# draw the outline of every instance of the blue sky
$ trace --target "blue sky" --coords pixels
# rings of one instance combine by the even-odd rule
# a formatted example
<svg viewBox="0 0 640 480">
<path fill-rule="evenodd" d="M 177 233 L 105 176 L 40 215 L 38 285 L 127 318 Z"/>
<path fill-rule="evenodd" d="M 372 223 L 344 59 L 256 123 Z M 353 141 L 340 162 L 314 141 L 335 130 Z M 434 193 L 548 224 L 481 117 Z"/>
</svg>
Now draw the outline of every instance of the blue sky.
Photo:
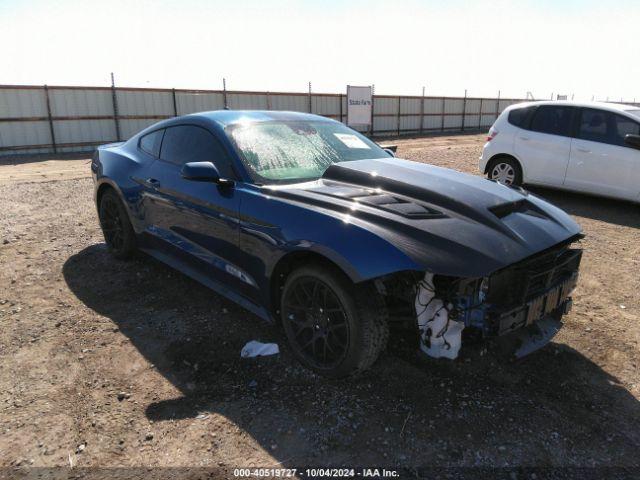
<svg viewBox="0 0 640 480">
<path fill-rule="evenodd" d="M 375 84 L 377 94 L 420 94 L 423 86 L 433 95 L 461 95 L 466 88 L 470 95 L 494 95 L 501 89 L 503 97 L 522 97 L 530 90 L 536 98 L 548 98 L 552 93 L 573 94 L 578 98 L 640 99 L 640 43 L 638 36 L 640 1 L 488 1 L 290 1 L 219 1 L 48 0 L 0 0 L 0 50 L 3 60 L 0 83 L 108 85 L 110 71 L 115 72 L 117 84 L 125 86 L 220 88 L 224 76 L 229 89 L 285 91 L 304 91 L 311 80 L 314 92 L 344 91 L 347 84 Z"/>
</svg>

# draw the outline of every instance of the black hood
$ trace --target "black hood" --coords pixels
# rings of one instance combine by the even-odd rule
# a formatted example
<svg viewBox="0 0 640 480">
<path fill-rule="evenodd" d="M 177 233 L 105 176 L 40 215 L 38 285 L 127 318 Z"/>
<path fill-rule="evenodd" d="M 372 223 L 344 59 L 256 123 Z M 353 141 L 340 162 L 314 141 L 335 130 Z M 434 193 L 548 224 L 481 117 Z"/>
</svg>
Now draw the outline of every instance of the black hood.
<svg viewBox="0 0 640 480">
<path fill-rule="evenodd" d="M 521 189 L 508 187 L 480 177 L 430 165 L 394 158 L 343 162 L 332 165 L 318 182 L 279 189 L 280 195 L 306 204 L 310 207 L 333 211 L 344 216 L 344 220 L 366 229 L 390 242 L 424 268 L 434 273 L 470 277 L 483 276 L 561 243 L 577 239 L 581 228 L 563 211 L 543 200 Z"/>
</svg>

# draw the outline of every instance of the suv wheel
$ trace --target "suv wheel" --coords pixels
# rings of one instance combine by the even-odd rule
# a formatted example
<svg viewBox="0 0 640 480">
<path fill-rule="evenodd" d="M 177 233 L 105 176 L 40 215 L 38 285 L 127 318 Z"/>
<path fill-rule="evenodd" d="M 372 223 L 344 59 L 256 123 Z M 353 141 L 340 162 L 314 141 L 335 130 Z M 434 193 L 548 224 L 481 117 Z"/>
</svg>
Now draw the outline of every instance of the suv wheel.
<svg viewBox="0 0 640 480">
<path fill-rule="evenodd" d="M 517 161 L 511 157 L 499 157 L 492 161 L 487 170 L 489 178 L 497 181 L 506 185 L 513 185 L 518 186 L 522 185 L 522 173 L 521 168 Z"/>
</svg>

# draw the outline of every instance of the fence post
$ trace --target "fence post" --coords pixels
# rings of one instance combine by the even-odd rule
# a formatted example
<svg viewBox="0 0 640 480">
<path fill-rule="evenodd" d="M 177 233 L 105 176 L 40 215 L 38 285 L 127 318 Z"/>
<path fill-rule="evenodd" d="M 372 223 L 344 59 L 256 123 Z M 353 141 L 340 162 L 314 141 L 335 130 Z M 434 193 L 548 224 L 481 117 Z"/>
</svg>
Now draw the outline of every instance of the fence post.
<svg viewBox="0 0 640 480">
<path fill-rule="evenodd" d="M 270 94 L 267 90 L 266 94 L 267 108 L 267 110 L 271 110 L 271 99 Z"/>
<path fill-rule="evenodd" d="M 177 106 L 176 97 L 176 92 L 174 87 L 172 90 L 172 97 L 174 113 L 174 116 L 178 116 Z"/>
<path fill-rule="evenodd" d="M 495 112 L 496 119 L 496 121 L 499 115 L 499 107 L 500 97 L 501 93 L 499 89 L 496 102 L 496 114 Z"/>
<path fill-rule="evenodd" d="M 339 108 L 340 120 L 339 120 L 342 124 L 343 120 L 343 98 L 342 94 L 340 94 L 338 95 L 339 103 Z"/>
<path fill-rule="evenodd" d="M 373 84 L 372 87 L 372 98 L 371 103 L 372 101 L 371 110 L 371 119 L 369 133 L 370 136 L 373 136 L 374 132 L 374 128 L 375 106 L 375 84 Z"/>
<path fill-rule="evenodd" d="M 479 117 L 478 126 L 478 130 L 481 130 L 482 126 L 482 116 L 483 102 L 483 98 L 480 99 Z"/>
<path fill-rule="evenodd" d="M 226 86 L 226 80 L 227 79 L 223 78 L 223 98 L 224 108 L 225 110 L 228 109 L 227 93 Z"/>
<path fill-rule="evenodd" d="M 119 119 L 118 106 L 117 101 L 117 97 L 113 73 L 111 73 L 111 78 L 112 86 L 111 84 L 112 95 L 112 99 L 114 115 L 114 119 L 116 132 L 116 138 L 118 142 L 121 141 L 121 137 Z"/>
<path fill-rule="evenodd" d="M 53 150 L 57 155 L 57 146 L 56 142 L 53 122 L 51 109 L 50 102 L 48 86 L 45 83 L 44 87 L 44 91 L 45 95 L 49 126 L 52 144 Z"/>
<path fill-rule="evenodd" d="M 467 98 L 467 90 L 465 89 L 464 97 L 463 102 L 463 107 L 462 120 L 461 131 L 464 131 L 465 127 L 466 110 Z"/>
<path fill-rule="evenodd" d="M 445 97 L 442 97 L 441 114 L 441 132 L 444 132 L 445 124 Z"/>
<path fill-rule="evenodd" d="M 398 100 L 397 117 L 397 134 L 398 138 L 400 136 L 401 124 L 401 98 L 402 97 L 398 96 Z"/>
<path fill-rule="evenodd" d="M 308 103 L 309 113 L 312 113 L 312 86 L 310 81 L 308 84 Z"/>
<path fill-rule="evenodd" d="M 421 104 L 420 115 L 420 135 L 423 135 L 424 131 L 424 118 L 425 98 L 425 88 L 423 85 L 422 94 Z"/>
</svg>

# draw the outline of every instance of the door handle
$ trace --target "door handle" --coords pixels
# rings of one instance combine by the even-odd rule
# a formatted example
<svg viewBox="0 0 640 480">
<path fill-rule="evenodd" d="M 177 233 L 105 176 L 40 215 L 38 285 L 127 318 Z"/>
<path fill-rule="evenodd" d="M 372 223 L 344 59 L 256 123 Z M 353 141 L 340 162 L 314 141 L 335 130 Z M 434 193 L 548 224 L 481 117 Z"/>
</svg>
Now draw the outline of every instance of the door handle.
<svg viewBox="0 0 640 480">
<path fill-rule="evenodd" d="M 156 188 L 160 187 L 160 181 L 154 178 L 149 178 L 144 182 L 149 186 Z"/>
<path fill-rule="evenodd" d="M 592 152 L 588 149 L 581 147 L 576 147 L 576 150 L 583 153 L 590 153 Z"/>
<path fill-rule="evenodd" d="M 522 137 L 523 136 L 519 137 L 520 140 L 527 141 L 531 139 L 528 137 Z"/>
</svg>

